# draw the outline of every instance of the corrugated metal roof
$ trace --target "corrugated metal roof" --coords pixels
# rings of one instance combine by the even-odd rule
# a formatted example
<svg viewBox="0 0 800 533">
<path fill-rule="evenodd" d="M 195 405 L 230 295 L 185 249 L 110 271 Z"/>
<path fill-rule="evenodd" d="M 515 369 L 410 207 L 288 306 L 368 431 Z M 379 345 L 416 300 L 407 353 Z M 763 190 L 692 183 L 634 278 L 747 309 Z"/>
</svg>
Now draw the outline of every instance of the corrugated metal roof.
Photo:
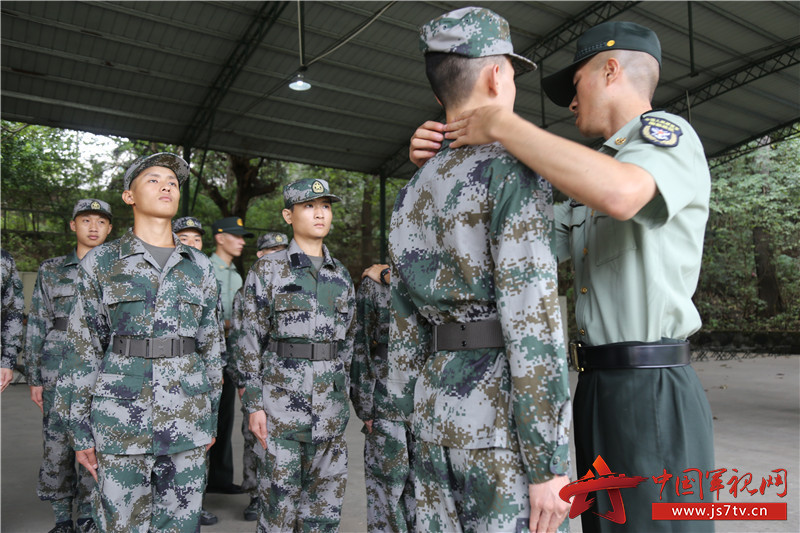
<svg viewBox="0 0 800 533">
<path fill-rule="evenodd" d="M 418 26 L 447 10 L 476 3 L 448 2 L 2 2 L 2 118 L 7 119 L 260 156 L 405 177 L 414 170 L 406 158 L 409 137 L 420 123 L 442 115 L 424 76 L 424 63 L 418 49 Z M 663 70 L 653 104 L 677 110 L 694 124 L 710 156 L 800 117 L 800 2 L 490 2 L 485 5 L 510 20 L 515 49 L 537 61 L 545 75 L 570 62 L 578 33 L 606 19 L 636 21 L 657 31 L 663 47 Z M 557 134 L 580 141 L 570 113 L 541 98 L 539 72 L 518 78 L 517 113 Z M 306 92 L 294 92 L 286 86 L 300 66 L 298 18 L 302 12 L 306 78 L 314 87 Z M 344 44 L 330 51 L 363 25 L 367 26 Z"/>
</svg>

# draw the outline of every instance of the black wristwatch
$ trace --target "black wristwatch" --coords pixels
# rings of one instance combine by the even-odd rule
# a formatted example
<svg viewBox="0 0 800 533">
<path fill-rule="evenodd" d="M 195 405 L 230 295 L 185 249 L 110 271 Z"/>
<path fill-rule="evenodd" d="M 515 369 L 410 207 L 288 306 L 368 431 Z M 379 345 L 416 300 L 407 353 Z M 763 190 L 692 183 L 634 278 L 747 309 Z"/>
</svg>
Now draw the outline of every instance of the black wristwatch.
<svg viewBox="0 0 800 533">
<path fill-rule="evenodd" d="M 388 283 L 385 278 L 387 274 L 391 273 L 390 272 L 390 268 L 388 267 L 386 268 L 385 268 L 381 271 L 380 276 L 381 283 L 387 286 L 389 285 L 389 281 Z"/>
</svg>

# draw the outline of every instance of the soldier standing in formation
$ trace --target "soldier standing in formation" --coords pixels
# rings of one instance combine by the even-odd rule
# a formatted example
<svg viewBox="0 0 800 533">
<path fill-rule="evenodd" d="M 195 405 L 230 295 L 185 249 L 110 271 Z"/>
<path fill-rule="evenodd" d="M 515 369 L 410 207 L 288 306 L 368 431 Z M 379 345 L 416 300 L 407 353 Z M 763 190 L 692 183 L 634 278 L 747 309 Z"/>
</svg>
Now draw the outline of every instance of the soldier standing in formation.
<svg viewBox="0 0 800 533">
<path fill-rule="evenodd" d="M 177 235 L 181 243 L 193 247 L 202 252 L 203 244 L 202 238 L 205 232 L 200 221 L 194 217 L 188 216 L 175 219 L 172 223 L 173 232 Z"/>
<path fill-rule="evenodd" d="M 0 250 L 2 270 L 2 319 L 0 325 L 2 340 L 0 363 L 0 392 L 4 391 L 11 382 L 19 353 L 22 348 L 24 300 L 23 286 L 18 274 L 15 261 L 11 255 L 4 250 Z"/>
<path fill-rule="evenodd" d="M 389 286 L 390 270 L 389 265 L 374 265 L 365 271 L 356 295 L 356 307 L 357 325 L 353 361 L 351 367 L 351 397 L 356 414 L 364 423 L 365 442 L 364 452 L 365 481 L 367 497 L 367 525 L 370 532 L 406 532 L 415 530 L 415 509 L 414 482 L 412 469 L 414 444 L 411 432 L 393 406 L 387 390 L 387 364 L 391 299 Z M 376 271 L 378 282 L 369 275 Z"/>
<path fill-rule="evenodd" d="M 112 216 L 110 207 L 105 201 L 94 199 L 82 199 L 75 204 L 70 227 L 76 235 L 77 246 L 70 254 L 46 260 L 40 265 L 32 297 L 31 306 L 28 316 L 26 342 L 26 374 L 32 400 L 42 410 L 44 450 L 37 491 L 41 500 L 49 500 L 54 511 L 56 526 L 50 533 L 68 533 L 73 531 L 73 500 L 77 501 L 77 532 L 95 531 L 91 508 L 91 493 L 94 483 L 88 471 L 80 467 L 76 473 L 75 454 L 70 444 L 65 423 L 57 414 L 54 408 L 55 386 L 61 373 L 69 373 L 66 351 L 66 332 L 69 315 L 75 301 L 76 285 L 80 260 L 92 249 L 104 243 L 112 228 Z"/>
<path fill-rule="evenodd" d="M 258 519 L 259 501 L 258 488 L 258 462 L 263 455 L 263 451 L 258 444 L 256 437 L 249 429 L 249 415 L 243 402 L 241 408 L 243 416 L 241 429 L 244 443 L 243 452 L 243 480 L 241 486 L 243 492 L 249 493 L 250 501 L 243 513 L 245 521 L 254 521 Z M 228 364 L 226 368 L 228 376 L 235 384 L 241 401 L 245 389 L 245 384 L 240 371 L 241 359 L 239 355 L 238 340 L 241 334 L 242 314 L 242 298 L 243 292 L 240 288 L 234 297 L 231 321 L 231 330 L 228 336 Z M 260 236 L 257 242 L 257 257 L 261 258 L 265 255 L 287 249 L 289 240 L 285 234 L 276 232 L 269 232 Z"/>
<path fill-rule="evenodd" d="M 248 412 L 250 428 L 266 452 L 264 461 L 259 462 L 259 475 L 261 507 L 257 531 L 338 531 L 347 475 L 347 449 L 344 433 L 349 417 L 348 385 L 353 346 L 354 290 L 350 275 L 341 263 L 332 258 L 323 241 L 330 230 L 332 215 L 331 203 L 340 199 L 331 194 L 327 182 L 320 179 L 302 179 L 284 187 L 284 220 L 293 227 L 294 237 L 287 250 L 264 256 L 253 265 L 245 283 L 242 332 L 239 342 L 242 360 L 241 371 L 245 386 L 243 401 Z"/>
<path fill-rule="evenodd" d="M 397 198 L 391 222 L 389 244 L 392 272 L 392 315 L 389 350 L 389 386 L 397 404 L 411 420 L 416 446 L 415 469 L 418 531 L 512 531 L 529 526 L 531 531 L 553 531 L 562 523 L 570 506 L 557 495 L 568 482 L 569 461 L 568 438 L 571 412 L 566 359 L 558 300 L 552 196 L 550 185 L 497 144 L 453 150 L 446 145 L 416 173 Z M 449 120 L 470 109 L 491 103 L 513 111 L 515 96 L 514 75 L 536 68 L 530 61 L 514 54 L 507 21 L 487 9 L 461 8 L 433 20 L 421 28 L 421 44 L 431 85 Z"/>
<path fill-rule="evenodd" d="M 122 200 L 133 208 L 134 226 L 119 239 L 92 249 L 80 263 L 75 304 L 69 318 L 68 341 L 74 363 L 71 378 L 74 397 L 71 403 L 69 425 L 78 460 L 98 481 L 93 504 L 94 519 L 101 531 L 146 533 L 150 531 L 193 532 L 198 530 L 205 475 L 205 454 L 214 441 L 222 371 L 223 340 L 217 314 L 218 288 L 209 258 L 182 243 L 172 234 L 171 221 L 178 208 L 180 184 L 189 176 L 188 164 L 176 154 L 160 153 L 138 159 L 125 173 Z"/>
</svg>

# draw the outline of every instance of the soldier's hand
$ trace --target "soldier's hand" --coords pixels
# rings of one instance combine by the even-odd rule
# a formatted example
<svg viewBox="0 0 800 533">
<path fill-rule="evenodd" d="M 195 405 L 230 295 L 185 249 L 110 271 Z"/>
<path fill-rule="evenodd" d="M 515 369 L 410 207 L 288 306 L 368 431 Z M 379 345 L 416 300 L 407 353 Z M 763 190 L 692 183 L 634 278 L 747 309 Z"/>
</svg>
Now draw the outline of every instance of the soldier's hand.
<svg viewBox="0 0 800 533">
<path fill-rule="evenodd" d="M 256 437 L 262 448 L 266 450 L 266 440 L 268 435 L 267 428 L 267 420 L 265 410 L 261 410 L 251 413 L 249 416 L 249 429 Z"/>
<path fill-rule="evenodd" d="M 459 117 L 453 122 L 445 126 L 445 135 L 447 139 L 455 139 L 449 147 L 454 148 L 466 145 L 476 145 L 492 143 L 497 140 L 492 132 L 509 118 L 505 113 L 514 113 L 499 106 L 486 106 L 468 111 Z"/>
<path fill-rule="evenodd" d="M 364 270 L 361 276 L 363 280 L 364 277 L 368 277 L 377 283 L 381 284 L 380 274 L 384 269 L 389 267 L 389 265 L 381 264 L 374 264 Z"/>
<path fill-rule="evenodd" d="M 41 412 L 43 413 L 43 386 L 30 386 L 30 392 L 31 400 L 39 407 Z"/>
<path fill-rule="evenodd" d="M 238 392 L 239 399 L 241 400 L 243 396 L 245 389 L 245 387 L 240 387 L 242 388 L 238 388 L 237 392 Z"/>
<path fill-rule="evenodd" d="M 529 485 L 529 494 L 531 509 L 531 514 L 529 526 L 531 533 L 555 532 L 567 516 L 570 508 L 570 503 L 563 500 L 559 495 L 559 491 L 570 482 L 568 476 L 559 475 L 544 483 Z"/>
<path fill-rule="evenodd" d="M 372 431 L 373 420 L 367 420 L 363 422 L 365 423 L 364 424 L 367 428 L 368 433 L 371 433 Z"/>
<path fill-rule="evenodd" d="M 0 368 L 0 392 L 4 391 L 11 382 L 13 378 L 13 369 L 9 368 Z"/>
<path fill-rule="evenodd" d="M 77 461 L 87 469 L 97 483 L 98 480 L 97 473 L 98 466 L 94 447 L 83 450 L 76 450 L 75 454 Z"/>
<path fill-rule="evenodd" d="M 441 144 L 444 139 L 444 124 L 434 121 L 427 121 L 415 131 L 410 141 L 409 156 L 412 163 L 418 167 L 420 167 L 429 159 L 434 156 L 441 147 Z"/>
<path fill-rule="evenodd" d="M 210 449 L 214 444 L 215 444 L 216 440 L 215 436 L 214 438 L 213 436 L 212 439 L 210 443 L 206 445 L 206 454 Z"/>
</svg>

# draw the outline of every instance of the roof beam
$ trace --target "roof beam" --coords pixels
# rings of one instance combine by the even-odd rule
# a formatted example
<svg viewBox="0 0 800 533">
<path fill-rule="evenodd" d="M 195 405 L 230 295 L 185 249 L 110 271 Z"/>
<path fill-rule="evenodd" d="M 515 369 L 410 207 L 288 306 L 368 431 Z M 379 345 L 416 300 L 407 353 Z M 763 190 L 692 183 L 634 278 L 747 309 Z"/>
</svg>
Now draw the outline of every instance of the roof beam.
<svg viewBox="0 0 800 533">
<path fill-rule="evenodd" d="M 194 146 L 202 132 L 211 125 L 216 110 L 245 65 L 289 2 L 264 2 L 235 48 L 225 63 L 205 98 L 185 132 L 183 137 L 185 146 Z"/>
<path fill-rule="evenodd" d="M 662 108 L 674 114 L 681 114 L 702 103 L 768 75 L 800 63 L 800 43 L 794 43 L 786 48 L 762 58 L 757 59 L 746 65 L 724 74 L 669 101 L 660 103 L 655 107 Z"/>
<path fill-rule="evenodd" d="M 534 45 L 519 53 L 535 62 L 540 63 L 547 57 L 579 37 L 584 31 L 593 26 L 608 20 L 639 3 L 635 1 L 623 2 L 603 2 L 594 3 L 574 17 L 566 21 L 557 28 L 543 37 Z M 392 176 L 408 159 L 408 146 L 404 145 L 381 165 L 373 174 Z"/>
<path fill-rule="evenodd" d="M 744 140 L 724 150 L 710 156 L 709 167 L 714 168 L 718 166 L 729 162 L 739 157 L 747 154 L 759 148 L 783 141 L 796 136 L 800 136 L 800 115 L 791 120 L 782 124 L 759 133 Z"/>
</svg>

